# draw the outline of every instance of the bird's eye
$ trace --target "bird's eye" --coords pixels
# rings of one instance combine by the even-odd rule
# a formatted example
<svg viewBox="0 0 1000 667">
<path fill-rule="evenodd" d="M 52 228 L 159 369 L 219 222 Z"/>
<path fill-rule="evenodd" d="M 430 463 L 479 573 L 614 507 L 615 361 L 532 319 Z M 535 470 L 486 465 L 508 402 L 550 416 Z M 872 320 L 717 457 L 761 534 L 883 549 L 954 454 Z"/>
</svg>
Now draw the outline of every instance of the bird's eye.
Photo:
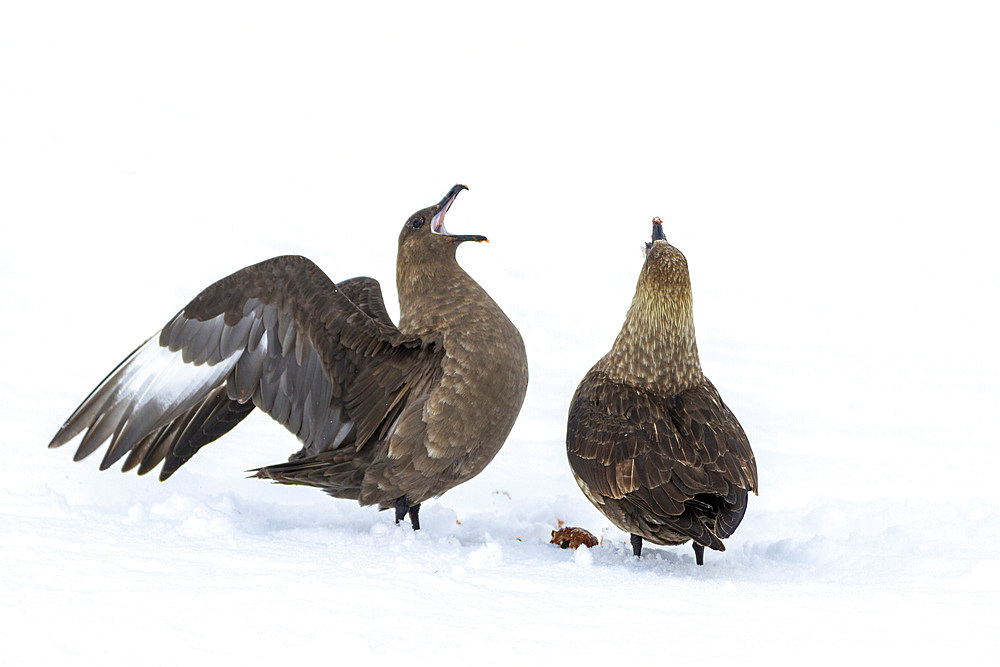
<svg viewBox="0 0 1000 667">
<path fill-rule="evenodd" d="M 413 229 L 419 229 L 424 223 L 423 217 L 417 217 L 412 220 L 411 225 Z"/>
</svg>

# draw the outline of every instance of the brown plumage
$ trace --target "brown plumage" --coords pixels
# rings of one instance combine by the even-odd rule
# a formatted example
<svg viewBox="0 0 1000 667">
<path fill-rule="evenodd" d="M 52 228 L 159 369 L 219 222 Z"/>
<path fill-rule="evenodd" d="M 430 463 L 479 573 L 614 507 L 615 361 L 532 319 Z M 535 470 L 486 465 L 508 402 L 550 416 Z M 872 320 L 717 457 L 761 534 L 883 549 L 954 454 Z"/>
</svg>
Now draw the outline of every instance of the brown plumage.
<svg viewBox="0 0 1000 667">
<path fill-rule="evenodd" d="M 660 219 L 654 219 L 653 241 L 646 244 L 646 257 L 627 318 L 611 350 L 590 370 L 577 389 L 570 408 L 567 435 L 568 458 L 575 477 L 583 492 L 615 525 L 631 534 L 634 554 L 639 557 L 643 539 L 662 545 L 676 545 L 692 540 L 699 565 L 705 547 L 724 551 L 723 539 L 734 533 L 746 510 L 748 492 L 757 492 L 757 473 L 754 457 L 742 427 L 701 370 L 694 330 L 690 280 L 685 256 L 664 239 Z"/>
<path fill-rule="evenodd" d="M 440 203 L 411 215 L 400 233 L 397 272 L 401 316 L 398 328 L 387 315 L 378 281 L 364 276 L 335 284 L 310 260 L 297 256 L 276 257 L 234 273 L 204 290 L 160 331 L 120 364 L 91 394 L 59 430 L 49 447 L 64 445 L 85 430 L 74 460 L 85 458 L 111 439 L 100 468 L 105 470 L 128 453 L 122 469 L 147 473 L 163 461 L 159 479 L 165 480 L 203 446 L 225 434 L 257 406 L 298 436 L 303 447 L 286 462 L 258 469 L 255 476 L 283 483 L 315 486 L 334 496 L 396 509 L 397 521 L 408 511 L 417 529 L 419 503 L 474 477 L 491 461 L 506 439 L 522 404 L 528 377 L 525 351 L 519 332 L 485 291 L 459 266 L 455 258 L 457 245 L 466 240 L 484 241 L 486 237 L 449 234 L 443 224 L 446 212 L 464 186 L 456 185 Z"/>
</svg>

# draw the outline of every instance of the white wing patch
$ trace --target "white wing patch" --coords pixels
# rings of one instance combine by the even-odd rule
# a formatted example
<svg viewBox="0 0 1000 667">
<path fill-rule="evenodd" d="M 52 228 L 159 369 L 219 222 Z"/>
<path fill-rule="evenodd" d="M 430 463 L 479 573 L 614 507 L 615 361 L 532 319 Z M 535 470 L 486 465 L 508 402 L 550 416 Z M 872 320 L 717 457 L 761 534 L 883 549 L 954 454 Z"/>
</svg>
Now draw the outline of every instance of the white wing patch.
<svg viewBox="0 0 1000 667">
<path fill-rule="evenodd" d="M 78 460 L 95 451 L 110 437 L 111 445 L 101 464 L 102 469 L 107 468 L 138 443 L 143 437 L 168 423 L 203 400 L 206 394 L 224 382 L 239 360 L 244 348 L 229 349 L 226 356 L 221 356 L 222 340 L 231 337 L 222 315 L 204 322 L 183 321 L 188 335 L 195 335 L 198 340 L 195 355 L 183 355 L 180 350 L 161 345 L 162 331 L 150 338 L 119 365 L 90 395 L 69 419 L 50 446 L 60 446 L 87 429 L 74 458 Z M 182 321 L 179 315 L 171 324 Z"/>
<path fill-rule="evenodd" d="M 102 466 L 108 466 L 129 450 L 147 434 L 165 425 L 203 400 L 206 393 L 223 383 L 236 364 L 242 352 L 238 351 L 216 363 L 186 363 L 181 354 L 160 346 L 155 336 L 137 350 L 130 362 L 122 366 L 116 389 L 101 409 L 106 416 L 120 415 L 113 439 Z"/>
<path fill-rule="evenodd" d="M 134 353 L 121 369 L 115 400 L 131 400 L 136 406 L 149 404 L 162 413 L 172 413 L 185 404 L 185 400 L 194 394 L 201 396 L 206 389 L 218 386 L 231 371 L 244 350 L 238 350 L 218 362 L 188 363 L 182 357 L 182 353 L 159 346 L 158 335 L 150 339 Z"/>
<path fill-rule="evenodd" d="M 251 297 L 243 306 L 243 316 L 229 324 L 224 313 L 203 321 L 178 314 L 162 330 L 139 347 L 100 384 L 69 419 L 49 446 L 63 445 L 85 431 L 74 459 L 79 460 L 99 449 L 110 437 L 111 443 L 101 465 L 104 470 L 148 437 L 202 404 L 216 389 L 225 385 L 227 398 L 242 403 L 250 402 L 290 429 L 303 443 L 307 456 L 341 446 L 350 436 L 354 426 L 340 405 L 333 405 L 333 385 L 315 348 L 291 315 Z"/>
</svg>

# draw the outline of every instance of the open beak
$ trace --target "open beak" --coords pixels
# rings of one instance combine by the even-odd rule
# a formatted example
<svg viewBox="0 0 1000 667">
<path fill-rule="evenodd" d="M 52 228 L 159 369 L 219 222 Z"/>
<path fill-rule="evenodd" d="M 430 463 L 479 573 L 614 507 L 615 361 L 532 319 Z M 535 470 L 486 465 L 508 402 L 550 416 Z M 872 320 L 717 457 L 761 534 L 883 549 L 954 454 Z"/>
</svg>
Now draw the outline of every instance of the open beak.
<svg viewBox="0 0 1000 667">
<path fill-rule="evenodd" d="M 433 233 L 445 236 L 456 243 L 466 241 L 474 241 L 478 242 L 489 241 L 485 236 L 477 235 L 458 235 L 450 234 L 445 227 L 444 222 L 445 215 L 460 192 L 469 188 L 465 185 L 457 184 L 449 190 L 449 191 L 437 206 L 437 211 L 431 219 L 431 231 Z"/>
</svg>

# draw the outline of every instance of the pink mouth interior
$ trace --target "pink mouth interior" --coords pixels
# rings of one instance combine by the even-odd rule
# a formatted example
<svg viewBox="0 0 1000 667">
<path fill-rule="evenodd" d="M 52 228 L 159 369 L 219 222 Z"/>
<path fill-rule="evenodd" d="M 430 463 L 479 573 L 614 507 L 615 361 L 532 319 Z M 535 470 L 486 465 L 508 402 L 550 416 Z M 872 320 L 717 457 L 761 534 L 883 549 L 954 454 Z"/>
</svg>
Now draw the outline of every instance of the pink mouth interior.
<svg viewBox="0 0 1000 667">
<path fill-rule="evenodd" d="M 449 233 L 445 227 L 444 222 L 444 218 L 455 198 L 452 198 L 443 208 L 432 217 L 431 224 L 431 231 L 434 233 L 448 235 Z"/>
</svg>

